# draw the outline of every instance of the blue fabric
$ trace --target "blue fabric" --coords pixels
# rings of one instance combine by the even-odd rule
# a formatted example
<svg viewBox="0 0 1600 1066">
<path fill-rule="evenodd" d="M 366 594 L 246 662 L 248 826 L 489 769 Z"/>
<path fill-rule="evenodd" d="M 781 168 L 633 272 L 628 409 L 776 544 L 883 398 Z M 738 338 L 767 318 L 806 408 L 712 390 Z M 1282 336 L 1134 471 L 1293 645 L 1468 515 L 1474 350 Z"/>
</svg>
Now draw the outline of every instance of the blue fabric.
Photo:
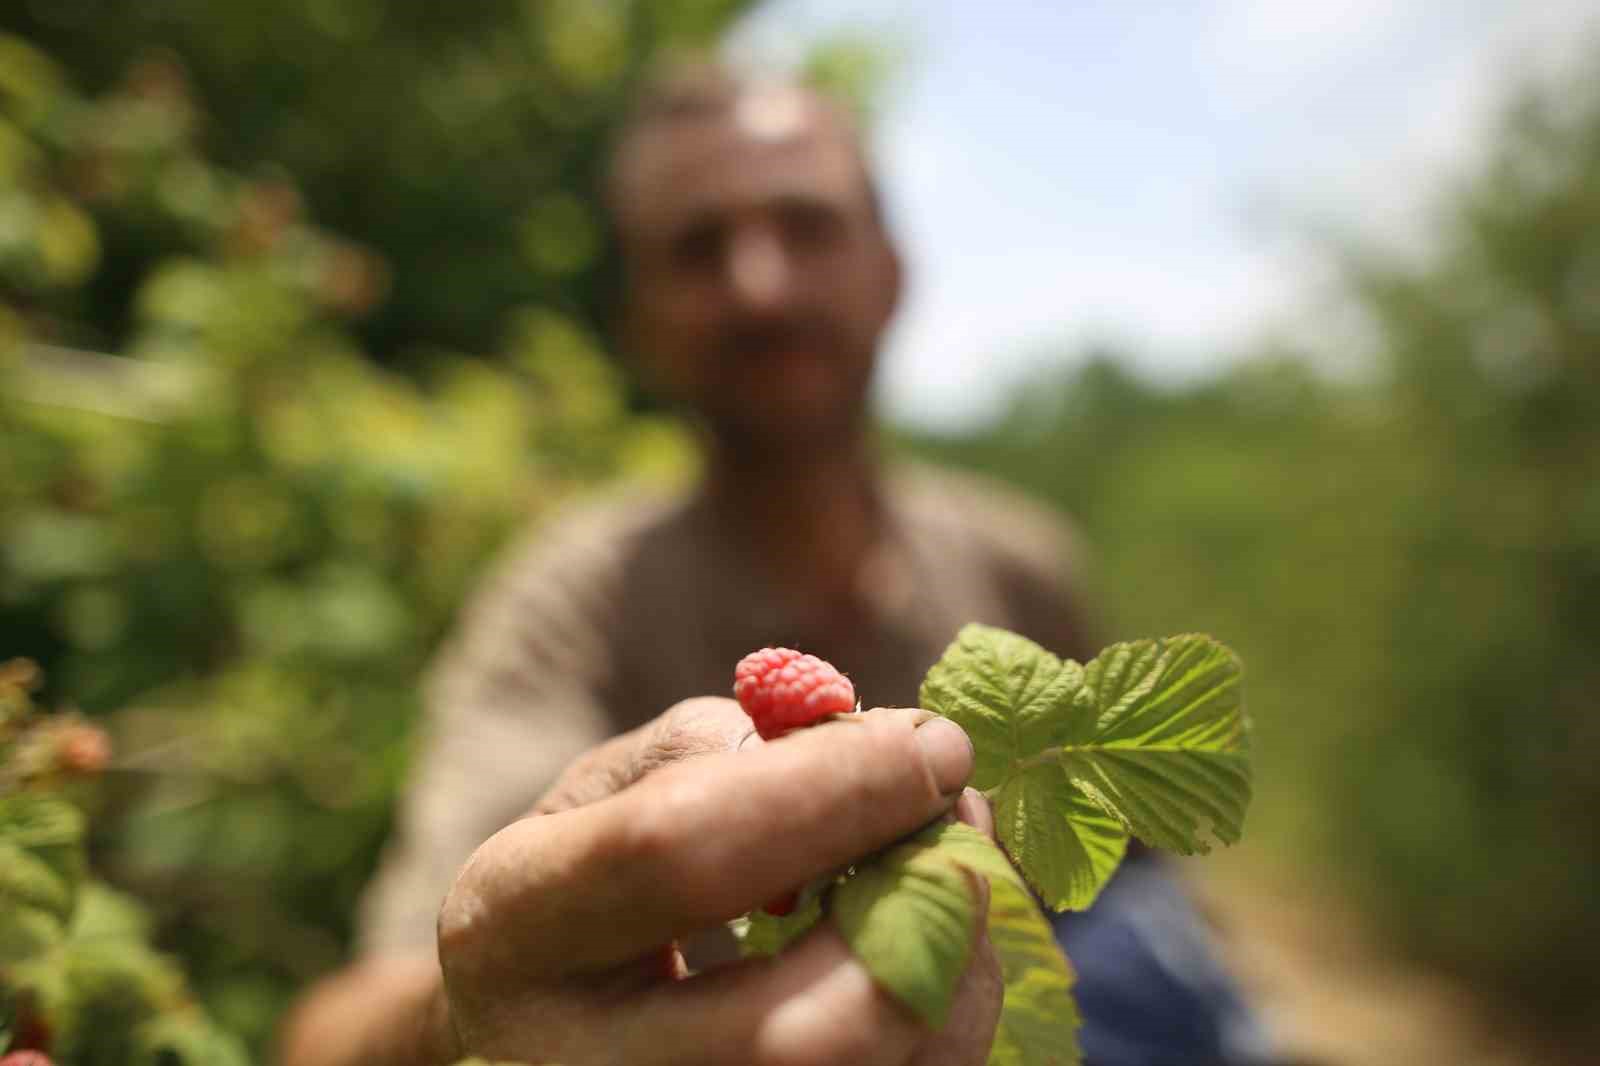
<svg viewBox="0 0 1600 1066">
<path fill-rule="evenodd" d="M 1127 861 L 1088 911 L 1053 916 L 1056 935 L 1078 974 L 1075 993 L 1083 1023 L 1079 1033 L 1086 1066 L 1260 1066 L 1271 1061 L 1270 1045 L 1264 1029 L 1216 958 L 1203 923 L 1184 894 L 1158 858 L 1147 855 Z"/>
</svg>

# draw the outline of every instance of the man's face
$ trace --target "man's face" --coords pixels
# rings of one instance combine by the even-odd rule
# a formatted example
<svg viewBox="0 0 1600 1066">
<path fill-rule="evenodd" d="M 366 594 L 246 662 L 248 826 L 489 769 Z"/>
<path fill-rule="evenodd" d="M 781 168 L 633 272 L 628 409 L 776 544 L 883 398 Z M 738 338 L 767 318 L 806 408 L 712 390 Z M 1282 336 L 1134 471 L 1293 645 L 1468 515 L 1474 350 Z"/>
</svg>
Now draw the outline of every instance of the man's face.
<svg viewBox="0 0 1600 1066">
<path fill-rule="evenodd" d="M 624 338 L 654 386 L 701 412 L 725 444 L 769 450 L 823 446 L 854 433 L 863 419 L 876 348 L 899 295 L 899 265 L 871 203 L 856 146 L 840 121 L 803 95 L 776 91 L 749 95 L 721 115 L 658 124 L 635 135 L 622 153 L 613 186 L 627 287 L 622 318 Z"/>
</svg>

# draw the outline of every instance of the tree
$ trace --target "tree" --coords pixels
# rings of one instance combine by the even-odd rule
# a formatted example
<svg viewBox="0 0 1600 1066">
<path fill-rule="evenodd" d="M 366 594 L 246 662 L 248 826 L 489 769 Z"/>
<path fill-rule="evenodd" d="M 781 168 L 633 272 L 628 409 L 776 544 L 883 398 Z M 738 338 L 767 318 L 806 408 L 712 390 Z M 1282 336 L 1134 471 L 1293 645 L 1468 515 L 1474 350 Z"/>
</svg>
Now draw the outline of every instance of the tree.
<svg viewBox="0 0 1600 1066">
<path fill-rule="evenodd" d="M 1600 657 L 1600 248 L 1600 77 L 1524 94 L 1509 111 L 1486 163 L 1447 203 L 1429 254 L 1415 261 L 1369 249 L 1341 252 L 1351 297 L 1375 327 L 1371 378 L 1335 385 L 1291 352 L 1260 355 L 1203 382 L 1161 389 L 1098 361 L 1061 380 L 1030 383 L 1011 415 L 974 439 L 927 442 L 925 448 L 1004 474 L 1047 494 L 1082 520 L 1095 551 L 1097 585 L 1121 632 L 1204 629 L 1230 642 L 1248 665 L 1261 754 L 1252 841 L 1354 894 L 1391 947 L 1478 990 L 1496 1009 L 1564 1031 L 1583 1025 L 1600 989 L 1591 958 L 1600 936 L 1600 837 L 1585 830 L 1600 799 L 1600 776 L 1592 772 Z"/>
</svg>

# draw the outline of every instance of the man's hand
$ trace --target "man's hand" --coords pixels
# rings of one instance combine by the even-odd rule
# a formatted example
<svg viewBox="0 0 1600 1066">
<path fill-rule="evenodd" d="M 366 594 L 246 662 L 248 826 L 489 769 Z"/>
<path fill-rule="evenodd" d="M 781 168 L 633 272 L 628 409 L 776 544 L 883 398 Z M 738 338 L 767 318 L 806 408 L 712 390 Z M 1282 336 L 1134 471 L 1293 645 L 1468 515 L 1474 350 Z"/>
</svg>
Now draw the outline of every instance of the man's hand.
<svg viewBox="0 0 1600 1066">
<path fill-rule="evenodd" d="M 749 1066 L 851 1063 L 903 1066 L 979 1066 L 986 1060 L 1004 992 L 992 946 L 980 937 L 949 1024 L 935 1034 L 882 991 L 826 921 L 778 958 L 735 963 L 674 981 L 662 961 L 677 962 L 672 942 L 717 926 L 817 876 L 864 856 L 951 810 L 988 832 L 993 826 L 981 797 L 961 790 L 972 768 L 971 744 L 955 725 L 914 709 L 875 710 L 847 723 L 831 723 L 764 744 L 731 699 L 700 699 L 680 704 L 653 722 L 596 749 L 569 768 L 533 813 L 487 840 L 466 865 L 440 911 L 439 951 L 450 1018 L 464 1053 L 565 1066 L 679 1064 Z"/>
</svg>

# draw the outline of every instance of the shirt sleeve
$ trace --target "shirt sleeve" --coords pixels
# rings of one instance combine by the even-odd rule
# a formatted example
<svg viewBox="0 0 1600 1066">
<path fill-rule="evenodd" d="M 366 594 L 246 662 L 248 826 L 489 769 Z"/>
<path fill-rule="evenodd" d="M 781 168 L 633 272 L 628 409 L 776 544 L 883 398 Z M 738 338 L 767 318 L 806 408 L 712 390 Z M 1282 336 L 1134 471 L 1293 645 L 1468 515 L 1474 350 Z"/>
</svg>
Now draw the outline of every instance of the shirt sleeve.
<svg viewBox="0 0 1600 1066">
<path fill-rule="evenodd" d="M 425 708 L 417 760 L 397 813 L 396 826 L 362 902 L 358 920 L 357 949 L 360 954 L 432 949 L 438 908 L 463 863 L 482 841 L 526 812 L 573 758 L 612 734 L 604 691 L 616 667 L 612 645 L 616 548 L 584 529 L 567 529 L 525 541 L 493 569 L 463 613 L 458 629 L 436 660 L 425 685 Z"/>
</svg>

